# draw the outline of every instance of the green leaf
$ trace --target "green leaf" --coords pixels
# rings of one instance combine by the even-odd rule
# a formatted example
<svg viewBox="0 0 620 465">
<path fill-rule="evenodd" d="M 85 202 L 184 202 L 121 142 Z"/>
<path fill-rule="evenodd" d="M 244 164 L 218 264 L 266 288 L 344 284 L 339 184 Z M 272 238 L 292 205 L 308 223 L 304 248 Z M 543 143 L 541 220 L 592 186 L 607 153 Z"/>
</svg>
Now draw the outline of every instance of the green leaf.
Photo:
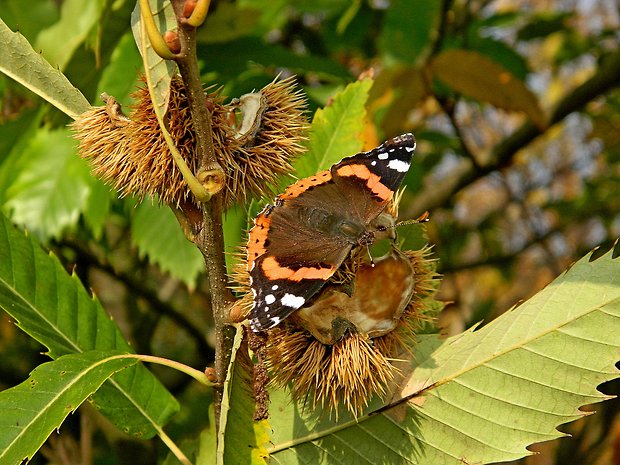
<svg viewBox="0 0 620 465">
<path fill-rule="evenodd" d="M 68 129 L 60 129 L 52 131 L 40 129 L 33 136 L 21 153 L 17 166 L 13 166 L 13 180 L 6 192 L 5 209 L 11 212 L 11 217 L 13 221 L 26 227 L 42 239 L 57 237 L 67 228 L 75 225 L 85 207 L 93 185 L 96 181 L 92 178 L 88 164 L 75 154 L 75 143 L 71 138 Z"/>
<path fill-rule="evenodd" d="M 400 250 L 419 250 L 425 247 L 429 242 L 425 224 L 412 224 L 408 225 L 402 225 L 397 228 L 397 232 L 398 242 Z M 405 190 L 405 195 L 408 193 Z"/>
<path fill-rule="evenodd" d="M 111 188 L 98 179 L 93 178 L 90 187 L 90 192 L 88 196 L 86 205 L 82 213 L 85 221 L 96 240 L 99 240 L 102 236 L 105 223 L 109 216 L 113 200 L 117 196 L 109 189 Z"/>
<path fill-rule="evenodd" d="M 0 392 L 0 460 L 4 464 L 19 464 L 25 459 L 30 459 L 54 430 L 59 428 L 68 415 L 74 411 L 108 379 L 115 373 L 137 363 L 136 359 L 121 355 L 117 352 L 90 351 L 85 353 L 64 356 L 55 361 L 42 364 L 33 371 L 28 380 L 15 387 Z"/>
<path fill-rule="evenodd" d="M 116 349 L 127 352 L 133 352 L 114 323 L 103 310 L 99 301 L 91 297 L 75 275 L 69 277 L 57 258 L 46 254 L 33 239 L 16 230 L 4 216 L 0 215 L 0 306 L 17 321 L 18 326 L 32 337 L 47 347 L 52 358 L 57 358 L 63 355 L 94 350 L 107 350 Z M 118 374 L 103 386 L 94 398 L 96 407 L 122 430 L 129 434 L 145 438 L 151 437 L 179 409 L 176 401 L 151 373 L 143 365 L 138 365 Z"/>
<path fill-rule="evenodd" d="M 197 32 L 197 40 L 203 43 L 219 43 L 228 42 L 244 36 L 252 34 L 259 25 L 261 10 L 257 8 L 249 8 L 241 6 L 237 3 L 222 3 L 213 13 L 208 15 L 205 22 L 204 27 L 199 28 Z"/>
<path fill-rule="evenodd" d="M 214 452 L 217 446 L 216 440 L 217 442 L 215 423 L 215 418 L 213 406 L 211 405 L 208 412 L 209 418 L 209 427 L 204 429 L 201 433 L 199 438 L 198 453 L 196 459 L 196 465 L 216 465 L 216 457 Z"/>
<path fill-rule="evenodd" d="M 92 29 L 85 45 L 76 49 L 63 71 L 73 84 L 80 89 L 90 102 L 100 102 L 97 91 L 102 75 L 106 72 L 111 60 L 112 54 L 123 37 L 131 33 L 130 24 L 131 11 L 135 5 L 135 1 L 117 1 L 99 0 L 102 4 L 101 16 L 97 23 L 96 27 Z M 129 68 L 134 62 L 128 57 L 127 64 L 129 75 L 118 69 L 119 73 L 115 77 L 119 87 L 131 85 L 142 68 L 140 64 L 136 66 Z M 140 56 L 134 45 L 133 54 Z"/>
<path fill-rule="evenodd" d="M 529 70 L 525 59 L 512 48 L 502 41 L 485 37 L 473 36 L 468 42 L 468 47 L 486 56 L 503 67 L 518 79 L 523 81 L 527 77 Z"/>
<path fill-rule="evenodd" d="M 536 125 L 543 127 L 545 123 L 545 118 L 536 96 L 526 87 L 524 82 L 518 79 L 502 66 L 485 56 L 473 51 L 457 49 L 451 49 L 441 53 L 433 59 L 430 68 L 434 76 L 442 81 L 458 92 L 474 99 L 489 103 L 503 109 L 511 111 L 522 111 L 528 115 Z"/>
<path fill-rule="evenodd" d="M 97 89 L 97 96 L 104 92 L 115 97 L 117 101 L 124 105 L 130 104 L 129 94 L 135 89 L 136 83 L 136 70 L 140 69 L 142 64 L 140 55 L 136 48 L 135 43 L 131 34 L 127 33 L 121 39 L 111 54 L 110 63 L 103 71 Z"/>
<path fill-rule="evenodd" d="M 7 199 L 7 191 L 13 182 L 18 172 L 23 161 L 21 154 L 25 147 L 30 144 L 31 140 L 39 129 L 41 121 L 42 110 L 39 109 L 35 110 L 22 112 L 18 118 L 0 125 L 0 205 L 3 205 Z"/>
<path fill-rule="evenodd" d="M 343 12 L 350 3 L 348 0 L 296 0 L 292 2 L 297 12 L 304 13 L 321 14 L 330 17 L 337 15 Z"/>
<path fill-rule="evenodd" d="M 48 0 L 30 0 L 25 8 L 23 0 L 2 0 L 2 19 L 12 30 L 18 30 L 28 40 L 32 43 L 40 32 L 59 20 L 59 9 L 56 3 Z"/>
<path fill-rule="evenodd" d="M 59 70 L 51 66 L 40 54 L 35 51 L 21 34 L 12 32 L 0 18 L 0 41 L 3 45 L 3 51 L 0 55 L 0 71 L 18 82 L 50 103 L 69 116 L 74 119 L 79 115 L 90 108 L 88 101 L 79 90 L 75 88 Z"/>
<path fill-rule="evenodd" d="M 561 12 L 557 11 L 544 11 L 533 15 L 525 26 L 521 27 L 518 31 L 517 36 L 517 41 L 526 41 L 535 39 L 544 38 L 556 32 L 562 31 L 566 31 L 568 20 L 575 15 L 574 11 Z"/>
<path fill-rule="evenodd" d="M 270 451 L 279 464 L 310 463 L 333 464 L 368 462 L 373 463 L 450 464 L 503 462 L 530 455 L 527 445 L 564 436 L 555 427 L 587 415 L 577 409 L 584 405 L 609 399 L 596 389 L 599 384 L 618 377 L 616 366 L 620 345 L 620 259 L 614 258 L 611 251 L 595 260 L 585 257 L 533 298 L 481 328 L 476 328 L 442 341 L 437 336 L 421 337 L 412 359 L 410 371 L 387 407 L 371 408 L 366 415 L 337 424 L 311 413 L 301 414 L 299 405 L 287 404 L 286 398 L 272 396 L 271 421 L 274 432 Z"/>
<path fill-rule="evenodd" d="M 131 227 L 133 242 L 137 246 L 142 257 L 148 257 L 150 261 L 157 264 L 164 270 L 168 272 L 174 277 L 183 281 L 190 287 L 194 287 L 198 276 L 204 269 L 204 259 L 198 249 L 185 237 L 179 224 L 171 210 L 167 207 L 153 204 L 147 200 L 137 206 L 131 221 Z"/>
<path fill-rule="evenodd" d="M 167 110 L 170 91 L 170 85 L 172 77 L 176 71 L 176 64 L 172 61 L 161 58 L 153 49 L 146 33 L 145 27 L 140 15 L 140 7 L 138 1 L 131 15 L 131 25 L 135 40 L 142 57 L 148 85 L 155 112 L 159 114 L 158 119 L 162 120 Z M 162 34 L 167 31 L 176 29 L 177 25 L 176 19 L 171 2 L 163 2 L 156 0 L 148 0 L 158 29 Z"/>
<path fill-rule="evenodd" d="M 479 52 L 505 68 L 520 80 L 525 80 L 529 71 L 527 63 L 524 57 L 519 54 L 515 49 L 502 40 L 493 38 L 495 36 L 492 31 L 497 31 L 497 29 L 502 27 L 513 28 L 515 23 L 521 16 L 514 12 L 509 12 L 476 19 L 468 25 L 465 37 L 454 37 L 453 46 L 444 48 L 457 48 L 462 45 L 466 44 L 466 48 Z"/>
<path fill-rule="evenodd" d="M 341 17 L 338 21 L 336 29 L 339 34 L 343 34 L 356 16 L 357 16 L 360 10 L 361 4 L 361 0 L 353 0 L 347 8 L 343 13 Z"/>
<path fill-rule="evenodd" d="M 283 28 L 289 20 L 290 16 L 291 3 L 290 0 L 275 0 L 268 2 L 261 0 L 240 0 L 237 2 L 240 8 L 254 9 L 260 11 L 259 17 L 259 28 L 256 32 L 256 36 L 262 36 L 271 31 Z"/>
<path fill-rule="evenodd" d="M 363 145 L 360 136 L 363 129 L 366 112 L 365 106 L 373 80 L 365 79 L 350 84 L 341 92 L 334 97 L 330 105 L 316 111 L 311 126 L 307 153 L 296 166 L 296 172 L 299 177 L 309 176 L 321 169 L 325 169 L 347 156 L 352 155 L 361 150 Z"/>
<path fill-rule="evenodd" d="M 419 61 L 425 52 L 429 50 L 439 22 L 442 4 L 441 0 L 396 0 L 391 2 L 384 19 L 378 43 L 379 48 L 387 64 L 394 64 L 399 63 L 411 65 Z"/>
<path fill-rule="evenodd" d="M 35 44 L 35 48 L 42 51 L 43 56 L 55 67 L 63 70 L 77 48 L 84 44 L 89 33 L 97 24 L 100 19 L 104 2 L 98 1 L 66 0 L 62 2 L 60 21 L 39 33 Z"/>
<path fill-rule="evenodd" d="M 232 350 L 231 360 L 227 372 L 222 402 L 222 412 L 220 423 L 216 461 L 217 465 L 222 465 L 230 463 L 240 463 L 258 465 L 266 464 L 265 460 L 268 456 L 265 446 L 269 441 L 269 425 L 267 421 L 253 422 L 253 416 L 256 404 L 251 389 L 253 381 L 247 367 L 252 365 L 248 353 L 247 341 L 242 342 L 244 333 L 243 327 L 237 327 Z"/>
<path fill-rule="evenodd" d="M 512 27 L 516 24 L 518 24 L 522 17 L 522 13 L 517 10 L 512 10 L 508 9 L 507 11 L 501 13 L 496 10 L 493 15 L 483 16 L 485 17 L 480 16 L 474 19 L 471 24 L 479 28 L 508 28 Z"/>
<path fill-rule="evenodd" d="M 276 44 L 261 43 L 256 37 L 243 37 L 235 41 L 215 44 L 206 44 L 204 53 L 208 58 L 209 68 L 218 71 L 218 81 L 235 80 L 245 73 L 259 65 L 265 68 L 286 68 L 301 75 L 309 73 L 316 73 L 317 77 L 332 81 L 336 78 L 350 80 L 351 78 L 349 71 L 339 63 L 322 56 L 309 54 L 301 55 L 293 52 L 289 49 Z"/>
</svg>

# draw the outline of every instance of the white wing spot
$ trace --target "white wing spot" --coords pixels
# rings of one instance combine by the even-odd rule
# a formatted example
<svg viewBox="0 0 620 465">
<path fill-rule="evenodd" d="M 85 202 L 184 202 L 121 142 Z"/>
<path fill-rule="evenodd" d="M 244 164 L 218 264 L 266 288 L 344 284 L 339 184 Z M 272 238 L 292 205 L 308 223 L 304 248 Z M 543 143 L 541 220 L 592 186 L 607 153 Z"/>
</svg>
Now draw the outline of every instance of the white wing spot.
<svg viewBox="0 0 620 465">
<path fill-rule="evenodd" d="M 269 294 L 265 296 L 265 302 L 269 305 L 275 302 L 276 300 L 275 296 L 273 294 Z"/>
<path fill-rule="evenodd" d="M 281 319 L 280 317 L 274 317 L 269 319 L 272 321 L 274 327 L 280 323 Z"/>
<path fill-rule="evenodd" d="M 416 144 L 414 144 L 413 147 L 406 146 L 404 147 L 407 152 L 413 152 L 415 148 Z"/>
<path fill-rule="evenodd" d="M 277 284 L 275 285 L 273 285 L 271 289 L 274 291 L 276 291 L 279 287 Z"/>
<path fill-rule="evenodd" d="M 375 166 L 377 164 L 376 160 L 374 160 L 371 162 L 371 166 Z"/>
<path fill-rule="evenodd" d="M 380 152 L 378 155 L 378 159 L 381 160 L 389 159 L 387 158 L 389 157 L 388 153 L 384 152 Z"/>
<path fill-rule="evenodd" d="M 395 159 L 393 159 L 388 162 L 388 168 L 393 169 L 399 172 L 406 172 L 409 170 L 410 164 L 401 160 Z"/>
<path fill-rule="evenodd" d="M 258 332 L 262 330 L 262 327 L 259 322 L 257 318 L 255 318 L 250 321 L 250 325 L 253 332 Z"/>
<path fill-rule="evenodd" d="M 296 309 L 300 308 L 305 302 L 304 298 L 300 296 L 296 296 L 292 294 L 286 293 L 281 299 L 281 304 L 284 306 L 290 307 Z"/>
</svg>

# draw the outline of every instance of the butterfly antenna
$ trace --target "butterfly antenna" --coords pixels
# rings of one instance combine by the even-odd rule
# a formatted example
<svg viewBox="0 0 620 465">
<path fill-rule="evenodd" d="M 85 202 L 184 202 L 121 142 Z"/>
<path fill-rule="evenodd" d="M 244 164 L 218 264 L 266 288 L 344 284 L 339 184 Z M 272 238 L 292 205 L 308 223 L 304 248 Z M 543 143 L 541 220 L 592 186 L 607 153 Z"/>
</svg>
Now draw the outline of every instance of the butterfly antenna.
<svg viewBox="0 0 620 465">
<path fill-rule="evenodd" d="M 424 213 L 417 218 L 412 220 L 399 221 L 392 227 L 397 227 L 405 225 L 416 224 L 425 223 L 429 221 L 430 221 L 430 216 L 428 211 L 425 211 Z"/>
<path fill-rule="evenodd" d="M 400 221 L 392 225 L 388 226 L 378 226 L 376 230 L 382 231 L 386 231 L 386 230 L 395 228 L 400 226 L 407 225 L 425 223 L 430 220 L 428 211 L 426 211 L 416 219 L 410 220 Z"/>
<path fill-rule="evenodd" d="M 364 244 L 366 245 L 367 252 L 371 266 L 372 267 L 374 268 L 375 267 L 375 263 L 371 254 L 370 248 L 370 244 L 368 243 Z"/>
</svg>

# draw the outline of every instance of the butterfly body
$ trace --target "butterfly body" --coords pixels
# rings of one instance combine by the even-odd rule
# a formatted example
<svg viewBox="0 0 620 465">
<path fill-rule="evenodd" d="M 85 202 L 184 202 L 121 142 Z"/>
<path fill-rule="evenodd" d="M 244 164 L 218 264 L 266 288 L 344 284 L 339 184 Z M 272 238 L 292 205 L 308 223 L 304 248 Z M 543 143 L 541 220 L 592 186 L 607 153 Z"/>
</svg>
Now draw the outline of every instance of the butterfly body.
<svg viewBox="0 0 620 465">
<path fill-rule="evenodd" d="M 257 216 L 248 241 L 248 269 L 254 299 L 250 317 L 253 330 L 258 331 L 271 328 L 309 301 L 336 271 L 356 246 L 372 244 L 378 227 L 374 223 L 392 198 L 408 170 L 415 146 L 415 140 L 411 134 L 406 134 L 387 141 L 376 149 L 345 158 L 326 170 L 292 184 Z"/>
</svg>

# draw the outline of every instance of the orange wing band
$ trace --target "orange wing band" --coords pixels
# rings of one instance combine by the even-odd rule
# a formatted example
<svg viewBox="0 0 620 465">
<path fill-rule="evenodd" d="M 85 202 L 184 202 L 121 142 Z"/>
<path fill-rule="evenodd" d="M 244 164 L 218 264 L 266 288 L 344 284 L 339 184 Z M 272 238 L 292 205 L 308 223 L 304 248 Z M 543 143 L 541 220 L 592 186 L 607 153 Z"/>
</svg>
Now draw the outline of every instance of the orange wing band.
<svg viewBox="0 0 620 465">
<path fill-rule="evenodd" d="M 317 173 L 313 176 L 306 178 L 300 180 L 286 188 L 285 192 L 281 194 L 278 198 L 283 200 L 297 197 L 302 193 L 312 187 L 326 183 L 332 179 L 331 173 L 328 169 Z"/>
<path fill-rule="evenodd" d="M 270 280 L 285 279 L 297 282 L 307 279 L 319 279 L 326 280 L 336 271 L 336 267 L 332 265 L 321 265 L 317 267 L 302 267 L 297 269 L 293 269 L 280 265 L 275 257 L 271 256 L 267 256 L 263 261 L 261 266 L 264 273 Z"/>
<path fill-rule="evenodd" d="M 373 173 L 364 165 L 360 164 L 354 164 L 350 165 L 346 165 L 337 169 L 337 174 L 344 177 L 353 176 L 365 180 L 368 188 L 377 196 L 384 200 L 388 200 L 393 196 L 393 191 L 380 182 L 381 177 Z"/>
<path fill-rule="evenodd" d="M 250 232 L 247 247 L 247 270 L 251 269 L 255 260 L 266 252 L 265 243 L 269 229 L 270 229 L 271 219 L 262 214 L 255 219 L 255 224 Z"/>
</svg>

